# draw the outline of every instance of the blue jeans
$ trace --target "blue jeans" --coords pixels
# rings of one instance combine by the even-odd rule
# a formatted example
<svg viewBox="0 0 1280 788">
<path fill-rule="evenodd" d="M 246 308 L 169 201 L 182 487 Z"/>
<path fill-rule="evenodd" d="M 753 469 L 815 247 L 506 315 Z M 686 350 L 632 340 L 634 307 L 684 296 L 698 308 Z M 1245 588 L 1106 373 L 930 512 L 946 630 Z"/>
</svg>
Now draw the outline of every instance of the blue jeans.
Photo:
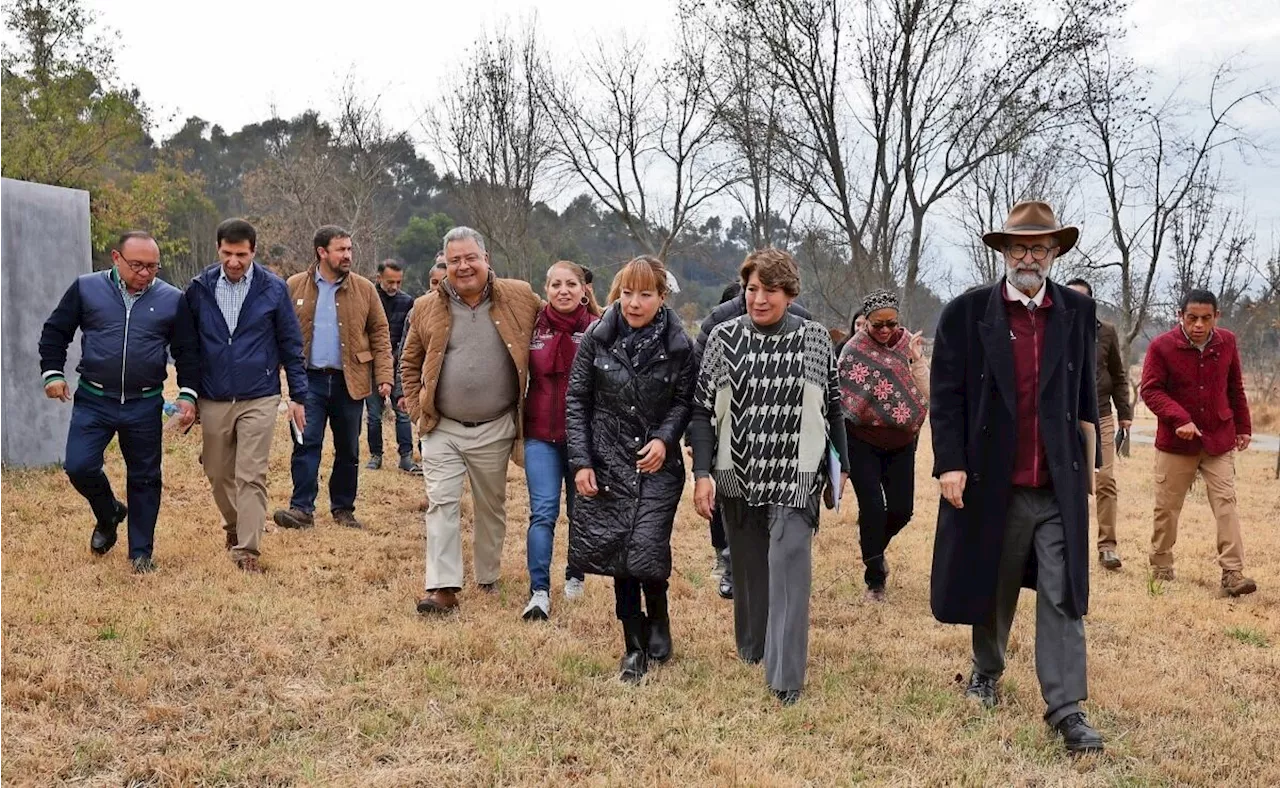
<svg viewBox="0 0 1280 788">
<path fill-rule="evenodd" d="M 383 452 L 383 438 L 382 421 L 385 404 L 384 399 L 377 393 L 375 384 L 373 393 L 364 402 L 367 412 L 367 438 L 370 454 L 381 456 Z M 395 430 L 398 452 L 401 457 L 411 456 L 413 448 L 412 433 L 412 422 L 407 412 L 395 408 L 394 400 L 391 405 L 395 418 Z"/>
<path fill-rule="evenodd" d="M 89 503 L 97 522 L 110 522 L 114 519 L 116 499 L 103 469 L 104 453 L 112 438 L 118 433 L 120 450 L 126 465 L 129 555 L 131 559 L 151 555 L 156 524 L 161 500 L 162 422 L 163 397 L 159 396 L 129 400 L 124 403 L 76 389 L 67 443 L 64 467 L 73 486 Z"/>
<path fill-rule="evenodd" d="M 304 405 L 306 422 L 302 445 L 294 441 L 291 466 L 293 488 L 290 509 L 313 514 L 318 490 L 318 479 L 326 422 L 333 426 L 335 457 L 329 483 L 330 511 L 354 511 L 357 492 L 359 447 L 364 401 L 350 398 L 342 371 L 331 372 L 309 369 L 307 373 L 309 389 Z"/>
<path fill-rule="evenodd" d="M 566 445 L 525 438 L 525 465 L 531 512 L 526 548 L 531 591 L 550 590 L 550 568 L 553 550 L 555 526 L 560 513 L 560 495 L 563 486 L 568 517 L 572 517 L 575 494 L 575 487 L 568 463 Z M 584 579 L 584 572 L 567 565 L 565 575 L 566 579 Z"/>
</svg>

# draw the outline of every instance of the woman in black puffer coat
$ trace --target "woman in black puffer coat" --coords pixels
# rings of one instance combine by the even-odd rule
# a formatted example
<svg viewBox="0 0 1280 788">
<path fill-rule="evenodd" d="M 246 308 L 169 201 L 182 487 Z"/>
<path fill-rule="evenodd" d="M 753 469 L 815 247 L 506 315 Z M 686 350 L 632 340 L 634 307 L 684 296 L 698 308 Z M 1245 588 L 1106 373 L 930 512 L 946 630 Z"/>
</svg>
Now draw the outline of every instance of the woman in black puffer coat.
<svg viewBox="0 0 1280 788">
<path fill-rule="evenodd" d="M 675 313 L 664 305 L 668 289 L 665 269 L 658 259 L 646 256 L 634 259 L 617 274 L 610 295 L 611 306 L 584 336 L 571 369 L 566 402 L 567 452 L 578 493 L 569 534 L 569 564 L 586 572 L 615 577 L 616 616 L 622 621 L 626 651 L 621 667 L 621 679 L 637 683 L 646 672 L 649 659 L 663 663 L 672 653 L 666 588 L 672 565 L 670 535 L 687 474 L 679 444 L 690 418 L 694 375 L 693 345 Z M 648 614 L 641 610 L 642 591 Z"/>
</svg>

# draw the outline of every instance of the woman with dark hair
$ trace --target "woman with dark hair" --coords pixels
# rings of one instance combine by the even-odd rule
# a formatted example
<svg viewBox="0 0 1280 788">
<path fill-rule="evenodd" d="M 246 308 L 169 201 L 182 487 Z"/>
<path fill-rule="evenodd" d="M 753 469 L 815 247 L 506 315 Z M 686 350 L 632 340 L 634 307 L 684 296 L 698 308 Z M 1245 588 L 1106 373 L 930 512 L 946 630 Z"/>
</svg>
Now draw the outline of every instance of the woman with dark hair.
<svg viewBox="0 0 1280 788">
<path fill-rule="evenodd" d="M 616 616 L 622 622 L 625 650 L 620 669 L 622 681 L 637 683 L 645 676 L 649 661 L 665 662 L 672 652 L 667 592 L 672 563 L 670 533 L 685 481 L 685 469 L 679 441 L 688 423 L 694 372 L 693 345 L 676 314 L 665 305 L 669 285 L 662 261 L 645 255 L 631 260 L 614 278 L 609 307 L 584 336 L 572 367 L 566 401 L 568 456 L 578 494 L 570 521 L 569 564 L 588 573 L 615 577 Z"/>
<path fill-rule="evenodd" d="M 570 370 L 583 335 L 602 313 L 592 289 L 590 271 L 570 261 L 559 261 L 548 269 L 545 285 L 546 303 L 538 313 L 530 343 L 529 382 L 525 411 L 525 470 L 530 503 L 530 520 L 526 544 L 531 596 L 521 616 L 526 620 L 546 620 L 550 613 L 550 571 L 556 522 L 560 513 L 560 495 L 563 486 L 568 517 L 572 520 L 575 502 L 575 490 L 567 453 L 565 407 Z M 564 595 L 568 600 L 582 596 L 584 574 L 570 563 L 566 566 Z"/>
<path fill-rule="evenodd" d="M 746 297 L 746 314 L 719 324 L 710 334 L 698 377 L 690 435 L 694 453 L 695 507 L 707 519 L 720 508 L 733 559 L 735 640 L 740 658 L 749 663 L 764 662 L 766 683 L 783 705 L 796 703 L 803 688 L 807 664 L 813 535 L 818 526 L 819 502 L 834 454 L 841 469 L 841 487 L 848 470 L 830 335 L 823 325 L 788 312 L 801 284 L 796 264 L 789 253 L 769 248 L 749 254 L 739 270 Z"/>
<path fill-rule="evenodd" d="M 866 319 L 864 329 L 851 337 L 840 353 L 837 366 L 848 442 L 853 484 L 859 507 L 860 545 L 865 566 L 866 600 L 874 602 L 885 602 L 885 589 L 889 568 L 884 555 L 889 542 L 908 524 L 913 515 L 916 440 L 929 409 L 928 367 L 923 358 L 923 340 L 920 333 L 912 334 L 899 325 L 898 296 L 887 290 L 877 290 L 866 297 L 861 312 Z"/>
</svg>

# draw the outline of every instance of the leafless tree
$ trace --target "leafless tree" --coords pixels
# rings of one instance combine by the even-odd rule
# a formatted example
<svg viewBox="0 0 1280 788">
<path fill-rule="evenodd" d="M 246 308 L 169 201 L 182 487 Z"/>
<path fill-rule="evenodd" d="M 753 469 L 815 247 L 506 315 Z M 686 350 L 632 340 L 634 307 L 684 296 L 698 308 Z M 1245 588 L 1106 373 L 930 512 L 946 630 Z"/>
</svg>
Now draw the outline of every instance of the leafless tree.
<svg viewBox="0 0 1280 788">
<path fill-rule="evenodd" d="M 1253 102 L 1271 102 L 1271 88 L 1239 88 L 1239 76 L 1229 61 L 1215 69 L 1197 125 L 1191 122 L 1176 90 L 1162 100 L 1147 102 L 1150 86 L 1147 75 L 1106 46 L 1075 53 L 1076 70 L 1085 91 L 1077 150 L 1081 161 L 1102 190 L 1110 248 L 1106 254 L 1085 261 L 1088 268 L 1110 275 L 1119 285 L 1118 301 L 1122 355 L 1129 361 L 1131 344 L 1142 332 L 1155 306 L 1157 273 L 1166 256 L 1169 235 L 1218 152 L 1247 144 L 1247 138 L 1235 120 L 1241 108 Z"/>
<path fill-rule="evenodd" d="M 503 28 L 493 37 L 479 39 L 468 65 L 445 80 L 440 97 L 425 115 L 423 126 L 426 138 L 445 163 L 452 189 L 490 244 L 490 250 L 510 274 L 530 281 L 540 265 L 530 231 L 530 219 L 539 189 L 546 188 L 555 126 L 538 96 L 537 79 L 544 67 L 535 25 L 531 23 L 514 34 Z"/>
<path fill-rule="evenodd" d="M 1198 175 L 1181 208 L 1175 213 L 1171 227 L 1173 274 L 1169 292 L 1169 303 L 1177 303 L 1184 293 L 1192 289 L 1207 289 L 1218 295 L 1220 310 L 1231 314 L 1239 299 L 1251 288 L 1254 270 L 1250 264 L 1255 236 L 1247 221 L 1242 207 L 1224 207 L 1224 184 L 1221 170 L 1206 168 Z"/>
<path fill-rule="evenodd" d="M 666 259 L 683 230 L 695 220 L 704 204 L 733 184 L 727 163 L 717 155 L 718 131 L 716 120 L 721 109 L 706 58 L 707 42 L 695 25 L 680 25 L 682 38 L 673 58 L 656 62 L 641 43 L 597 41 L 594 51 L 557 74 L 548 69 L 539 94 L 547 113 L 555 117 L 556 155 L 561 168 L 586 185 L 594 197 L 622 223 L 640 251 Z"/>
<path fill-rule="evenodd" d="M 815 173 L 807 184 L 797 184 L 843 234 L 849 255 L 850 283 L 860 291 L 875 286 L 900 286 L 909 294 L 919 283 L 930 212 L 970 178 L 985 161 L 1014 150 L 1030 137 L 1065 124 L 1064 110 L 1078 100 L 1063 67 L 1071 53 L 1094 46 L 1114 11 L 1101 0 L 1058 0 L 1048 5 L 1022 0 L 776 0 L 764 2 L 737 1 L 731 4 L 750 19 L 752 30 L 766 48 L 768 73 L 786 88 L 797 119 L 786 136 L 793 173 Z"/>
</svg>

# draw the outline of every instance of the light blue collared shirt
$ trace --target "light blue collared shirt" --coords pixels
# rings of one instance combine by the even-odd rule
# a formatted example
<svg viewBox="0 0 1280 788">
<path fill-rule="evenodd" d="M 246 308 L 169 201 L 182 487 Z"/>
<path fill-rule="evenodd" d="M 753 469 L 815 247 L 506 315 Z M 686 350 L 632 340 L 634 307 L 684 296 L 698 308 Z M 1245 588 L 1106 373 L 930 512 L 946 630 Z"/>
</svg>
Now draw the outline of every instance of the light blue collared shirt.
<svg viewBox="0 0 1280 788">
<path fill-rule="evenodd" d="M 316 369 L 339 369 L 343 367 L 336 307 L 336 293 L 343 280 L 331 283 L 324 279 L 317 267 L 315 279 L 319 292 L 313 322 L 313 331 L 309 367 Z"/>
</svg>

